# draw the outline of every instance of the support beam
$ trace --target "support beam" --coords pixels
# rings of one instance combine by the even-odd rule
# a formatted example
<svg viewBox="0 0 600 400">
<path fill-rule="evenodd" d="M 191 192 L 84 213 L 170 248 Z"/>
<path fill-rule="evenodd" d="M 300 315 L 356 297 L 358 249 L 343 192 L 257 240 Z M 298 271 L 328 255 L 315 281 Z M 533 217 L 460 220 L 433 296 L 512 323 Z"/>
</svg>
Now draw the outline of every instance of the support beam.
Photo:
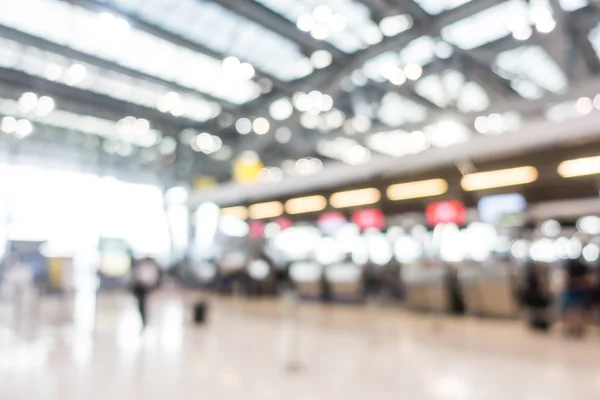
<svg viewBox="0 0 600 400">
<path fill-rule="evenodd" d="M 219 103 L 224 110 L 234 110 L 237 106 L 231 103 L 207 94 L 181 85 L 174 82 L 168 81 L 146 73 L 128 68 L 118 64 L 53 42 L 1 25 L 0 26 L 0 36 L 22 44 L 53 53 L 68 58 L 88 64 L 129 77 L 140 79 L 163 86 L 167 89 L 182 93 L 186 93 Z"/>
<path fill-rule="evenodd" d="M 109 4 L 100 2 L 96 0 L 60 0 L 70 4 L 84 8 L 94 12 L 108 12 L 114 15 L 124 18 L 134 28 L 145 32 L 169 42 L 173 44 L 204 55 L 217 59 L 221 59 L 226 56 L 202 44 L 187 39 L 183 37 L 153 25 L 137 15 L 126 11 Z M 275 87 L 285 92 L 289 91 L 289 84 L 282 82 L 268 74 L 258 70 L 256 72 L 257 78 L 267 78 L 272 81 Z"/>
<path fill-rule="evenodd" d="M 263 5 L 253 0 L 212 0 L 233 12 L 234 12 L 298 44 L 303 48 L 312 53 L 314 50 L 324 49 L 328 51 L 333 55 L 334 59 L 340 59 L 344 58 L 345 54 L 334 46 L 326 42 L 317 40 L 308 34 L 299 30 L 294 23 Z"/>
</svg>

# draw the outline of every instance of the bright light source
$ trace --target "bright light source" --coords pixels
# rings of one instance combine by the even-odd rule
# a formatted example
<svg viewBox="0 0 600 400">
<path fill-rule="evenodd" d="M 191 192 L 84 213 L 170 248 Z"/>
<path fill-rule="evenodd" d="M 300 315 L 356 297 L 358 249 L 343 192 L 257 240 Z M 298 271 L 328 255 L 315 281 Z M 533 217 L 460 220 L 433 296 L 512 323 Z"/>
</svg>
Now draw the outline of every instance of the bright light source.
<svg viewBox="0 0 600 400">
<path fill-rule="evenodd" d="M 241 64 L 239 59 L 233 56 L 230 56 L 223 59 L 222 64 L 223 68 L 229 73 L 234 73 L 239 68 L 240 64 Z"/>
<path fill-rule="evenodd" d="M 446 193 L 448 189 L 447 181 L 443 179 L 430 179 L 432 180 L 427 180 L 393 185 L 389 186 L 386 193 L 389 200 L 396 201 L 428 197 L 437 196 Z"/>
<path fill-rule="evenodd" d="M 67 85 L 73 86 L 78 84 L 82 82 L 86 78 L 87 74 L 87 70 L 85 66 L 78 63 L 76 63 L 71 65 L 67 71 L 65 78 Z"/>
<path fill-rule="evenodd" d="M 306 14 L 299 17 L 296 23 L 296 25 L 298 29 L 305 32 L 309 32 L 313 29 L 315 25 L 315 21 L 313 17 L 310 15 Z"/>
<path fill-rule="evenodd" d="M 418 80 L 422 75 L 423 71 L 421 66 L 415 63 L 413 63 L 405 66 L 404 71 L 406 75 L 407 78 L 414 81 L 414 80 Z"/>
<path fill-rule="evenodd" d="M 293 106 L 290 100 L 284 97 L 274 101 L 269 108 L 269 112 L 272 118 L 278 121 L 284 120 L 290 117 L 293 113 Z"/>
<path fill-rule="evenodd" d="M 436 57 L 440 59 L 447 59 L 451 57 L 453 53 L 453 49 L 452 45 L 447 42 L 443 40 L 440 40 L 436 43 L 434 51 Z"/>
<path fill-rule="evenodd" d="M 539 175 L 537 169 L 531 166 L 525 166 L 523 167 L 519 167 L 501 170 L 469 174 L 465 175 L 461 181 L 461 185 L 465 191 L 472 191 L 511 186 L 527 184 L 536 181 Z"/>
<path fill-rule="evenodd" d="M 381 20 L 379 24 L 381 31 L 385 36 L 390 37 L 395 36 L 411 28 L 413 24 L 413 21 L 410 15 L 402 14 L 404 15 L 398 15 L 386 17 Z"/>
<path fill-rule="evenodd" d="M 17 121 L 17 123 L 16 128 L 14 132 L 15 137 L 20 138 L 24 138 L 30 135 L 33 131 L 33 126 L 29 120 L 23 119 L 21 119 Z"/>
<path fill-rule="evenodd" d="M 324 40 L 328 38 L 330 34 L 329 27 L 325 24 L 319 23 L 315 25 L 315 26 L 310 32 L 312 37 L 318 40 Z"/>
<path fill-rule="evenodd" d="M 585 115 L 590 113 L 593 111 L 594 107 L 593 100 L 588 97 L 581 97 L 577 100 L 576 105 L 576 110 L 581 114 Z"/>
<path fill-rule="evenodd" d="M 561 231 L 561 226 L 559 222 L 555 220 L 546 220 L 541 226 L 541 230 L 544 235 L 550 237 L 555 237 L 559 235 Z"/>
<path fill-rule="evenodd" d="M 486 116 L 480 116 L 475 119 L 474 126 L 477 131 L 483 134 L 484 134 L 488 133 L 490 129 L 489 118 Z"/>
<path fill-rule="evenodd" d="M 243 220 L 244 218 L 240 219 L 230 215 L 223 215 L 219 223 L 219 228 L 221 232 L 228 236 L 233 237 L 244 237 L 248 235 L 249 231 L 249 225 Z"/>
<path fill-rule="evenodd" d="M 24 113 L 28 113 L 34 110 L 38 103 L 38 97 L 35 93 L 29 92 L 24 92 L 20 97 L 18 101 L 19 110 Z"/>
<path fill-rule="evenodd" d="M 356 115 L 352 120 L 352 125 L 355 130 L 359 132 L 364 133 L 368 132 L 371 128 L 372 124 L 372 122 L 370 118 L 364 115 Z"/>
<path fill-rule="evenodd" d="M 248 209 L 249 215 L 251 219 L 264 219 L 277 217 L 283 214 L 284 209 L 282 203 L 277 201 L 273 201 L 271 202 L 259 203 L 251 205 Z"/>
<path fill-rule="evenodd" d="M 528 39 L 532 36 L 533 32 L 532 27 L 526 24 L 514 30 L 512 34 L 515 39 L 520 41 L 524 41 Z"/>
<path fill-rule="evenodd" d="M 233 206 L 235 207 L 230 207 L 221 209 L 221 215 L 223 216 L 227 216 L 234 217 L 240 220 L 246 220 L 248 217 L 248 211 L 246 207 L 242 206 Z"/>
<path fill-rule="evenodd" d="M 591 175 L 596 174 L 600 174 L 600 156 L 593 157 L 583 158 L 578 159 L 563 161 L 558 167 L 558 172 L 563 178 L 568 178 Z"/>
<path fill-rule="evenodd" d="M 578 230 L 583 233 L 590 235 L 600 235 L 600 217 L 596 216 L 585 216 L 578 220 L 576 225 Z"/>
<path fill-rule="evenodd" d="M 345 30 L 347 25 L 347 23 L 346 19 L 343 15 L 337 14 L 335 14 L 329 19 L 328 24 L 329 27 L 332 32 L 341 32 Z"/>
<path fill-rule="evenodd" d="M 239 134 L 245 135 L 251 132 L 252 130 L 253 125 L 251 121 L 249 119 L 245 118 L 241 118 L 237 120 L 235 125 L 236 129 Z"/>
<path fill-rule="evenodd" d="M 43 96 L 39 98 L 38 103 L 36 109 L 36 114 L 43 117 L 49 115 L 55 108 L 55 103 L 53 99 L 51 97 L 47 96 Z"/>
<path fill-rule="evenodd" d="M 334 193 L 329 200 L 331 206 L 335 208 L 343 208 L 374 204 L 380 200 L 381 194 L 376 188 L 367 188 L 361 189 Z"/>
<path fill-rule="evenodd" d="M 188 191 L 185 187 L 181 186 L 176 186 L 167 190 L 165 194 L 165 198 L 167 205 L 180 205 L 185 204 L 188 199 Z"/>
<path fill-rule="evenodd" d="M 470 136 L 470 130 L 460 123 L 455 121 L 447 120 L 448 121 L 443 121 L 425 128 L 425 132 L 431 144 L 437 147 L 447 147 L 467 141 Z"/>
<path fill-rule="evenodd" d="M 286 213 L 293 215 L 305 213 L 317 212 L 322 210 L 327 207 L 327 202 L 326 198 L 320 195 L 316 195 L 314 196 L 310 196 L 298 198 L 291 199 L 285 202 L 285 209 Z"/>
<path fill-rule="evenodd" d="M 371 152 L 366 148 L 358 144 L 356 144 L 351 146 L 342 153 L 341 157 L 342 161 L 348 164 L 352 165 L 356 165 L 363 164 L 369 161 L 371 157 Z"/>
<path fill-rule="evenodd" d="M 328 67 L 332 62 L 332 57 L 331 53 L 326 50 L 318 50 L 313 52 L 311 56 L 311 61 L 314 68 L 318 69 L 322 69 Z"/>
<path fill-rule="evenodd" d="M 258 135 L 263 135 L 269 132 L 270 127 L 270 123 L 269 122 L 266 118 L 260 117 L 255 119 L 252 125 L 253 127 L 254 132 Z"/>
<path fill-rule="evenodd" d="M 363 33 L 362 38 L 365 43 L 369 45 L 374 45 L 382 41 L 383 37 L 383 35 L 381 31 L 378 27 L 374 26 L 368 26 L 363 29 Z"/>
<path fill-rule="evenodd" d="M 238 72 L 240 76 L 242 79 L 251 80 L 255 75 L 255 71 L 254 67 L 250 64 L 246 62 L 239 64 Z"/>
<path fill-rule="evenodd" d="M 56 64 L 51 63 L 46 66 L 45 71 L 45 78 L 51 81 L 56 81 L 60 79 L 63 73 L 62 67 Z"/>
<path fill-rule="evenodd" d="M 318 5 L 313 11 L 313 16 L 316 21 L 325 23 L 329 21 L 329 19 L 333 16 L 333 12 L 331 8 L 326 5 Z"/>
<path fill-rule="evenodd" d="M 0 130 L 1 130 L 5 133 L 10 134 L 14 133 L 17 127 L 17 121 L 14 117 L 8 116 L 2 117 L 2 121 L 0 125 Z"/>
</svg>

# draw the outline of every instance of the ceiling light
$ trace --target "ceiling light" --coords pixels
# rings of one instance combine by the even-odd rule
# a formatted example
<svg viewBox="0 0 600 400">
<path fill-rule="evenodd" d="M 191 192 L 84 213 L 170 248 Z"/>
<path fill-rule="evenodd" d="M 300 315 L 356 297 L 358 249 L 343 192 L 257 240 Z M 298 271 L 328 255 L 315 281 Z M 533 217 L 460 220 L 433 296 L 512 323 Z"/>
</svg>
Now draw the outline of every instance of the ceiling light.
<svg viewBox="0 0 600 400">
<path fill-rule="evenodd" d="M 171 155 L 176 152 L 177 146 L 177 141 L 172 137 L 165 137 L 160 141 L 159 150 L 161 154 L 166 156 Z"/>
<path fill-rule="evenodd" d="M 343 15 L 337 14 L 335 14 L 329 19 L 328 24 L 329 27 L 332 32 L 341 32 L 345 30 L 347 25 L 347 23 L 346 19 Z"/>
<path fill-rule="evenodd" d="M 62 75 L 63 71 L 61 67 L 59 65 L 51 63 L 46 66 L 45 71 L 45 78 L 51 81 L 56 81 L 60 79 Z"/>
<path fill-rule="evenodd" d="M 406 82 L 407 78 L 405 73 L 402 69 L 398 68 L 397 68 L 387 76 L 387 79 L 393 84 L 397 86 L 401 86 L 402 85 Z"/>
<path fill-rule="evenodd" d="M 24 138 L 30 135 L 33 131 L 33 126 L 29 120 L 23 119 L 19 119 L 17 123 L 15 130 L 13 133 L 17 138 Z"/>
<path fill-rule="evenodd" d="M 315 129 L 318 127 L 320 120 L 319 116 L 308 112 L 304 112 L 300 117 L 300 123 L 304 128 L 309 129 Z"/>
<path fill-rule="evenodd" d="M 267 134 L 270 128 L 270 124 L 269 122 L 266 118 L 260 117 L 256 119 L 255 119 L 252 125 L 254 132 L 259 135 L 262 135 Z"/>
<path fill-rule="evenodd" d="M 376 188 L 367 188 L 361 189 L 334 193 L 329 200 L 331 206 L 335 208 L 343 208 L 374 204 L 380 200 L 381 194 Z"/>
<path fill-rule="evenodd" d="M 532 36 L 533 32 L 531 26 L 527 25 L 523 25 L 523 26 L 517 29 L 513 30 L 512 34 L 515 39 L 520 41 L 524 41 L 528 39 Z"/>
<path fill-rule="evenodd" d="M 436 196 L 446 193 L 448 189 L 448 184 L 446 180 L 442 179 L 431 179 L 422 181 L 399 184 L 389 186 L 386 193 L 389 200 L 396 201 Z"/>
<path fill-rule="evenodd" d="M 593 111 L 594 107 L 593 100 L 588 97 L 581 97 L 577 100 L 576 105 L 576 110 L 581 114 L 585 115 L 590 113 Z"/>
<path fill-rule="evenodd" d="M 330 95 L 324 94 L 323 94 L 320 99 L 319 101 L 320 105 L 319 107 L 319 111 L 323 112 L 327 112 L 331 110 L 333 107 L 333 99 Z"/>
<path fill-rule="evenodd" d="M 422 75 L 423 71 L 421 66 L 415 63 L 412 63 L 405 66 L 404 71 L 406 75 L 407 78 L 414 81 L 415 80 L 419 79 Z"/>
<path fill-rule="evenodd" d="M 383 37 L 383 35 L 379 28 L 376 26 L 369 26 L 363 29 L 363 31 L 362 38 L 365 43 L 369 45 L 374 45 L 382 41 Z"/>
<path fill-rule="evenodd" d="M 15 132 L 17 125 L 17 120 L 13 117 L 9 116 L 5 116 L 4 118 L 3 116 L 0 126 L 0 131 L 1 129 L 4 133 L 11 134 Z"/>
<path fill-rule="evenodd" d="M 480 116 L 475 119 L 474 126 L 477 131 L 483 134 L 485 134 L 489 132 L 490 128 L 489 118 L 486 116 Z"/>
<path fill-rule="evenodd" d="M 327 126 L 328 129 L 337 129 L 341 127 L 344 123 L 345 121 L 345 117 L 344 113 L 337 109 L 333 109 L 325 115 L 325 122 Z"/>
<path fill-rule="evenodd" d="M 600 174 L 600 156 L 593 157 L 583 158 L 577 159 L 564 161 L 559 165 L 558 170 L 559 175 L 565 178 L 569 178 L 589 175 Z"/>
<path fill-rule="evenodd" d="M 285 202 L 285 209 L 286 213 L 293 215 L 305 213 L 317 212 L 322 210 L 327 207 L 327 201 L 325 197 L 320 195 L 316 195 L 314 196 L 310 196 L 298 198 L 291 199 Z"/>
<path fill-rule="evenodd" d="M 352 165 L 356 165 L 363 164 L 369 161 L 371 157 L 371 152 L 366 148 L 358 144 L 356 144 L 351 146 L 347 149 L 341 154 L 341 160 L 346 163 Z"/>
<path fill-rule="evenodd" d="M 332 62 L 332 56 L 330 52 L 326 50 L 318 50 L 313 52 L 311 56 L 311 61 L 314 68 L 321 69 L 328 67 Z"/>
<path fill-rule="evenodd" d="M 312 14 L 313 14 L 314 19 L 319 22 L 328 22 L 331 17 L 333 16 L 333 12 L 331 8 L 329 6 L 325 5 L 319 5 L 314 9 Z"/>
<path fill-rule="evenodd" d="M 253 127 L 252 123 L 249 119 L 245 118 L 241 118 L 237 120 L 235 125 L 236 129 L 239 134 L 245 135 L 251 132 Z"/>
<path fill-rule="evenodd" d="M 241 78 L 243 79 L 250 80 L 255 76 L 255 70 L 253 66 L 249 63 L 245 62 L 239 65 L 238 72 L 239 73 Z"/>
<path fill-rule="evenodd" d="M 402 15 L 398 15 L 386 17 L 381 20 L 379 24 L 381 31 L 385 36 L 390 37 L 395 36 L 411 28 L 413 23 L 412 19 L 409 15 L 403 14 Z"/>
<path fill-rule="evenodd" d="M 594 97 L 593 102 L 593 106 L 598 110 L 600 110 L 600 94 L 598 94 Z"/>
<path fill-rule="evenodd" d="M 511 186 L 527 184 L 536 181 L 539 175 L 537 169 L 531 166 L 525 166 L 523 167 L 519 167 L 501 170 L 469 174 L 465 175 L 461 181 L 461 185 L 465 191 L 472 191 Z"/>
<path fill-rule="evenodd" d="M 452 45 L 447 42 L 443 40 L 438 40 L 435 45 L 434 52 L 435 56 L 439 58 L 440 59 L 447 59 L 451 57 L 453 53 L 453 49 Z"/>
<path fill-rule="evenodd" d="M 284 120 L 290 117 L 293 113 L 293 106 L 290 100 L 284 97 L 277 100 L 272 103 L 269 108 L 269 112 L 272 118 L 278 121 Z"/>
<path fill-rule="evenodd" d="M 234 217 L 240 220 L 246 220 L 248 217 L 248 211 L 246 207 L 242 206 L 236 206 L 234 207 L 230 207 L 221 209 L 221 215 L 223 216 L 227 216 Z"/>
<path fill-rule="evenodd" d="M 323 166 L 322 162 L 317 158 L 308 157 L 306 158 L 301 158 L 295 162 L 295 170 L 298 174 L 303 175 L 311 175 L 317 173 L 321 171 Z"/>
<path fill-rule="evenodd" d="M 359 132 L 364 133 L 368 132 L 371 128 L 372 124 L 372 122 L 370 118 L 364 115 L 356 115 L 352 120 L 352 125 L 355 130 Z"/>
<path fill-rule="evenodd" d="M 313 17 L 310 15 L 306 14 L 299 17 L 296 23 L 296 25 L 298 29 L 305 32 L 309 32 L 313 29 L 315 25 L 315 21 Z"/>
<path fill-rule="evenodd" d="M 36 109 L 36 114 L 43 117 L 49 115 L 55 108 L 55 103 L 53 99 L 51 97 L 47 96 L 43 96 L 39 98 L 38 103 Z"/>
<path fill-rule="evenodd" d="M 19 110 L 24 113 L 28 113 L 34 110 L 38 103 L 38 97 L 35 93 L 29 92 L 24 92 L 20 97 L 18 101 Z"/>
<path fill-rule="evenodd" d="M 65 78 L 67 85 L 73 86 L 78 84 L 82 82 L 86 78 L 87 74 L 87 70 L 85 66 L 78 63 L 76 63 L 71 65 L 67 71 Z"/>
<path fill-rule="evenodd" d="M 248 208 L 248 213 L 251 219 L 264 219 L 277 217 L 283 214 L 283 203 L 276 201 L 271 202 L 259 203 L 252 205 Z"/>
<path fill-rule="evenodd" d="M 310 32 L 312 37 L 318 40 L 324 40 L 328 38 L 330 33 L 328 26 L 324 24 L 318 23 L 320 24 L 316 24 L 314 28 Z"/>
<path fill-rule="evenodd" d="M 294 105 L 299 111 L 304 112 L 308 111 L 312 106 L 312 102 L 311 99 L 306 93 L 302 92 L 296 92 L 293 96 L 293 101 Z"/>
<path fill-rule="evenodd" d="M 240 65 L 240 60 L 234 56 L 230 56 L 223 59 L 222 63 L 223 69 L 229 73 L 232 73 L 236 71 Z"/>
<path fill-rule="evenodd" d="M 462 143 L 468 140 L 470 136 L 470 130 L 459 122 L 448 120 L 447 121 L 443 121 L 425 128 L 425 132 L 432 145 L 438 147 L 448 147 L 460 143 Z"/>
<path fill-rule="evenodd" d="M 275 139 L 278 143 L 283 144 L 287 143 L 291 140 L 292 134 L 291 130 L 289 128 L 285 127 L 279 127 L 275 132 Z"/>
</svg>

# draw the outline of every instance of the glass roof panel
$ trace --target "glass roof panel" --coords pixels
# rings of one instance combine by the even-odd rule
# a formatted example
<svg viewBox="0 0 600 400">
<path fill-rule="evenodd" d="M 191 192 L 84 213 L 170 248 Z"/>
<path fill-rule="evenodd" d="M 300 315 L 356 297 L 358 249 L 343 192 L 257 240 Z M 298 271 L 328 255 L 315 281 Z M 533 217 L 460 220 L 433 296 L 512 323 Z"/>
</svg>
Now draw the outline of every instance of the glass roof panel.
<svg viewBox="0 0 600 400">
<path fill-rule="evenodd" d="M 0 16 L 0 24 L 91 54 L 169 81 L 175 81 L 185 86 L 240 105 L 260 95 L 260 87 L 252 81 L 224 69 L 220 60 L 193 52 L 141 31 L 130 28 L 126 21 L 107 14 L 97 14 L 61 1 L 49 0 L 5 0 L 4 9 Z"/>
<path fill-rule="evenodd" d="M 485 90 L 478 84 L 472 81 L 468 81 L 463 73 L 456 70 L 451 69 L 445 71 L 441 76 L 436 74 L 429 75 L 419 80 L 415 85 L 415 91 L 420 95 L 442 108 L 446 107 L 451 103 L 455 103 L 460 112 L 470 112 L 481 111 L 485 109 L 489 106 L 489 98 Z"/>
<path fill-rule="evenodd" d="M 406 123 L 418 123 L 424 121 L 427 116 L 427 109 L 424 107 L 394 92 L 390 92 L 385 94 L 382 99 L 380 107 L 378 111 L 378 116 L 381 122 L 391 127 L 398 127 Z"/>
<path fill-rule="evenodd" d="M 237 14 L 212 1 L 198 0 L 155 0 L 150 2 L 137 0 L 101 0 L 130 12 L 144 20 L 196 43 L 201 44 L 213 50 L 222 54 L 232 55 L 252 64 L 258 69 L 267 73 L 281 80 L 288 81 L 306 76 L 306 71 L 298 66 L 305 58 L 297 44 L 272 31 Z"/>
<path fill-rule="evenodd" d="M 542 47 L 535 45 L 525 45 L 512 50 L 505 51 L 497 55 L 495 62 L 495 69 L 497 73 L 512 81 L 518 82 L 523 80 L 528 81 L 542 89 L 557 94 L 564 93 L 568 87 L 568 80 L 565 74 L 548 53 Z"/>
<path fill-rule="evenodd" d="M 446 11 L 450 10 L 467 3 L 473 0 L 413 0 L 418 4 L 430 15 L 436 15 Z"/>
<path fill-rule="evenodd" d="M 76 84 L 80 88 L 135 104 L 151 108 L 155 108 L 166 94 L 170 92 L 169 87 L 120 74 L 112 71 L 106 70 L 52 53 L 28 46 L 24 46 L 10 40 L 0 38 L 0 66 L 24 72 L 30 75 L 59 82 L 67 83 L 69 79 L 69 68 L 76 63 L 84 67 L 86 72 L 84 78 Z M 216 102 L 208 101 L 201 97 L 186 93 L 179 95 L 181 116 L 200 122 L 203 122 L 218 115 L 220 108 Z"/>
<path fill-rule="evenodd" d="M 570 11 L 568 12 L 574 11 L 580 9 L 589 5 L 589 0 L 559 0 L 561 7 L 566 11 Z"/>
<path fill-rule="evenodd" d="M 441 33 L 443 39 L 465 50 L 476 48 L 485 44 L 502 38 L 511 34 L 510 23 L 512 21 L 520 15 L 527 15 L 527 8 L 525 3 L 521 0 L 509 0 L 463 19 L 447 26 L 442 29 Z"/>
<path fill-rule="evenodd" d="M 306 0 L 302 1 L 290 0 L 255 0 L 294 23 L 301 29 L 312 33 L 314 37 L 324 39 L 344 52 L 351 53 L 369 46 L 382 40 L 382 35 L 377 24 L 370 18 L 370 11 L 364 4 L 354 0 Z"/>
</svg>

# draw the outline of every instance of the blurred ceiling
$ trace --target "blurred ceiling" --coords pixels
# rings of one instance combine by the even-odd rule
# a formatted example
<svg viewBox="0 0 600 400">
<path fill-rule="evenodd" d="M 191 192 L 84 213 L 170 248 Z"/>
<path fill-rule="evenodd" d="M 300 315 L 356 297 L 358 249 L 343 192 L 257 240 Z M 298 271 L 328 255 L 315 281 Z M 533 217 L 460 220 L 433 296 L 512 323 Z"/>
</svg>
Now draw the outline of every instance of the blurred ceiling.
<svg viewBox="0 0 600 400">
<path fill-rule="evenodd" d="M 232 165 L 239 156 L 255 158 L 257 153 L 265 166 L 258 178 L 264 182 L 275 182 L 286 176 L 305 176 L 318 173 L 330 163 L 369 164 L 372 157 L 398 158 L 470 141 L 479 136 L 495 136 L 524 131 L 529 122 L 542 119 L 555 123 L 584 117 L 600 108 L 600 3 L 593 0 L 66 0 L 5 0 L 0 18 L 0 114 L 2 118 L 0 151 L 15 162 L 26 159 L 107 173 L 152 174 L 168 185 L 192 181 L 199 176 L 209 176 L 222 183 L 231 179 Z"/>
</svg>

